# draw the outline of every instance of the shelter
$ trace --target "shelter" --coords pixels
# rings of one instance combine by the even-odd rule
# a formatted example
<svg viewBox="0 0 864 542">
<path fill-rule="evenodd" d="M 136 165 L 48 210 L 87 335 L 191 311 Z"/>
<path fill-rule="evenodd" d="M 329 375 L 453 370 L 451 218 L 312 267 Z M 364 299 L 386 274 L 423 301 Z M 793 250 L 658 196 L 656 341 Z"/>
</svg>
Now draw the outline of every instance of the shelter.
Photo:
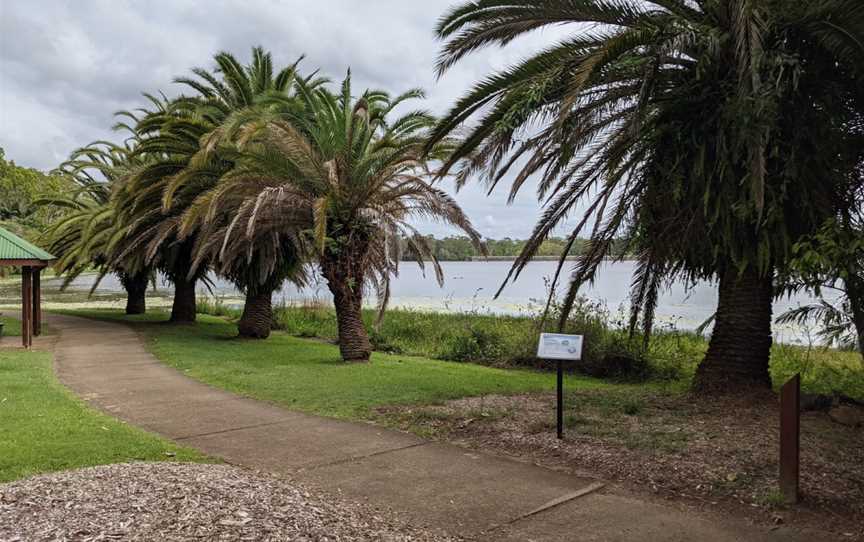
<svg viewBox="0 0 864 542">
<path fill-rule="evenodd" d="M 6 230 L 0 228 L 0 266 L 21 267 L 22 274 L 22 343 L 25 348 L 31 348 L 33 336 L 41 336 L 42 326 L 41 293 L 41 271 L 57 259 L 47 252 Z"/>
</svg>

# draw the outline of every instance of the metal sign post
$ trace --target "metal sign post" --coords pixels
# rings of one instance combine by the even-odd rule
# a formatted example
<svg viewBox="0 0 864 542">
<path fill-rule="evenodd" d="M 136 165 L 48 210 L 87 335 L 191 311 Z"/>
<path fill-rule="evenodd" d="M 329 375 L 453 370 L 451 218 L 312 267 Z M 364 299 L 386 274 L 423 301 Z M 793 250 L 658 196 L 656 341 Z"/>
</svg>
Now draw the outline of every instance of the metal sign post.
<svg viewBox="0 0 864 542">
<path fill-rule="evenodd" d="M 556 360 L 557 378 L 557 439 L 563 439 L 563 361 L 577 361 L 581 360 L 583 344 L 583 337 L 578 335 L 572 335 L 541 333 L 539 341 L 537 355 L 539 359 Z"/>
</svg>

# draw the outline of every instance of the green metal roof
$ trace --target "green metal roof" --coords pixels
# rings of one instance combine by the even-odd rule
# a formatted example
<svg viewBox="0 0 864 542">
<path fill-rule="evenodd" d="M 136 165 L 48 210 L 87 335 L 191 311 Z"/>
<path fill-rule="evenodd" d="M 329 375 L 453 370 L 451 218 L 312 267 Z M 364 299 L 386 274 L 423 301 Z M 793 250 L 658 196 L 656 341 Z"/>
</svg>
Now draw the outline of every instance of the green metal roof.
<svg viewBox="0 0 864 542">
<path fill-rule="evenodd" d="M 57 259 L 54 256 L 38 247 L 10 232 L 0 227 L 0 263 L 4 260 L 39 260 L 49 262 Z"/>
</svg>

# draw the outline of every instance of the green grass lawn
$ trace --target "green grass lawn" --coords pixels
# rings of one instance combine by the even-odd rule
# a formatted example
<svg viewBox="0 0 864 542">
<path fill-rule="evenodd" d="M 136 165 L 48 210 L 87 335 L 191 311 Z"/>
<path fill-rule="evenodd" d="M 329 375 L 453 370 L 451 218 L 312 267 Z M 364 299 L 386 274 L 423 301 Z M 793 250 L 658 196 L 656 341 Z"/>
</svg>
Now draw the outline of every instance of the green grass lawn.
<svg viewBox="0 0 864 542">
<path fill-rule="evenodd" d="M 160 322 L 168 317 L 155 311 L 140 317 L 127 317 L 115 311 L 65 311 L 69 314 L 134 322 L 149 337 L 149 348 L 159 359 L 199 380 L 237 393 L 283 405 L 293 409 L 341 418 L 365 418 L 374 407 L 403 404 L 433 404 L 456 398 L 492 394 L 511 394 L 555 389 L 554 374 L 524 369 L 500 369 L 468 363 L 449 362 L 414 356 L 374 353 L 370 364 L 346 364 L 340 360 L 338 347 L 321 341 L 297 338 L 277 331 L 266 342 L 236 339 L 236 326 L 218 317 L 199 315 L 199 322 L 192 326 L 169 326 Z M 583 376 L 572 375 L 567 377 L 566 385 L 570 390 L 594 388 L 621 388 L 634 389 L 638 386 L 613 384 Z M 654 384 L 642 384 L 639 389 L 659 386 Z"/>
<path fill-rule="evenodd" d="M 299 338 L 284 332 L 274 332 L 266 342 L 236 339 L 236 326 L 224 318 L 199 314 L 199 323 L 189 326 L 166 325 L 167 313 L 154 311 L 142 316 L 129 317 L 115 310 L 69 310 L 67 314 L 130 322 L 146 334 L 149 349 L 162 361 L 201 381 L 244 395 L 280 404 L 292 409 L 343 418 L 370 418 L 375 407 L 392 405 L 437 404 L 451 399 L 492 394 L 516 394 L 554 389 L 554 373 L 525 369 L 502 369 L 472 363 L 444 361 L 415 355 L 374 353 L 370 364 L 348 364 L 341 362 L 337 346 L 318 339 Z M 816 350 L 809 352 L 799 348 L 777 346 L 772 357 L 772 373 L 778 386 L 797 371 L 803 371 L 805 391 L 830 393 L 840 390 L 853 397 L 864 398 L 864 368 L 856 353 Z M 653 392 L 681 393 L 689 387 L 689 378 L 633 384 L 624 384 L 578 375 L 568 375 L 566 385 L 569 390 L 603 389 L 635 396 Z M 684 344 L 679 355 L 691 355 Z M 667 340 L 667 349 L 675 345 Z"/>
<path fill-rule="evenodd" d="M 163 439 L 129 426 L 91 409 L 76 398 L 57 381 L 53 374 L 51 354 L 46 352 L 14 350 L 0 350 L 0 482 L 13 480 L 39 473 L 97 465 L 141 460 L 156 461 L 160 460 L 203 461 L 204 457 L 194 451 L 176 446 Z"/>
<path fill-rule="evenodd" d="M 3 331 L 3 336 L 15 337 L 21 335 L 21 326 L 19 320 L 4 316 L 0 316 L 0 323 L 4 324 Z"/>
<path fill-rule="evenodd" d="M 3 336 L 10 337 L 21 337 L 21 324 L 20 320 L 6 316 L 0 316 L 0 323 L 4 324 L 3 332 Z M 43 322 L 42 327 L 42 335 L 50 335 L 52 332 L 51 328 Z"/>
</svg>

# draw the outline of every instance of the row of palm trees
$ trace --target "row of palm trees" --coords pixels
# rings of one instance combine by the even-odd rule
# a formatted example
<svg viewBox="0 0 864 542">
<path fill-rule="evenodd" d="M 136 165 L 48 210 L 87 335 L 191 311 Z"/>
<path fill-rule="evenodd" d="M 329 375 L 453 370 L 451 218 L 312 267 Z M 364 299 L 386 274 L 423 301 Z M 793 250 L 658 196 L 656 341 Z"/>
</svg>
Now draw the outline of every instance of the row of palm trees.
<svg viewBox="0 0 864 542">
<path fill-rule="evenodd" d="M 337 86 L 318 76 L 301 76 L 298 62 L 275 73 L 270 54 L 255 47 L 250 65 L 244 66 L 228 53 L 217 54 L 215 72 L 195 68 L 193 76 L 175 80 L 192 92 L 177 98 L 150 96 L 147 108 L 123 113 L 117 127 L 129 135 L 122 145 L 98 142 L 76 152 L 60 169 L 75 179 L 80 189 L 67 200 L 52 202 L 72 209 L 47 232 L 52 249 L 62 256 L 57 266 L 70 280 L 93 265 L 103 274 L 117 273 L 128 293 L 127 313 L 143 312 L 146 284 L 158 271 L 175 285 L 171 322 L 193 322 L 196 317 L 196 286 L 212 272 L 233 282 L 247 297 L 238 327 L 241 337 L 267 338 L 272 324 L 272 295 L 286 280 L 302 285 L 316 263 L 334 297 L 342 358 L 351 361 L 368 361 L 372 349 L 362 319 L 363 294 L 370 289 L 377 293 L 382 312 L 389 296 L 389 278 L 397 272 L 404 247 L 431 263 L 443 277 L 425 238 L 409 222 L 416 217 L 432 218 L 459 227 L 480 247 L 480 237 L 455 201 L 431 182 L 439 176 L 434 167 L 454 146 L 448 137 L 425 149 L 435 119 L 421 109 L 397 116 L 393 110 L 423 96 L 418 90 L 394 97 L 380 90 L 366 90 L 355 97 L 350 74 Z"/>
<path fill-rule="evenodd" d="M 451 173 L 460 185 L 479 177 L 492 187 L 509 178 L 513 198 L 534 177 L 545 210 L 509 278 L 516 277 L 554 230 L 568 227 L 570 246 L 586 234 L 591 240 L 564 293 L 563 323 L 580 287 L 594 279 L 614 244 L 626 243 L 625 253 L 640 255 L 633 283 L 631 328 L 650 333 L 659 290 L 671 279 L 718 279 L 720 300 L 709 348 L 695 380 L 700 391 L 735 391 L 747 386 L 770 386 L 768 367 L 772 338 L 772 302 L 796 271 L 796 248 L 838 217 L 860 214 L 864 138 L 864 4 L 856 0 L 477 0 L 454 7 L 439 21 L 439 76 L 480 48 L 505 45 L 527 33 L 567 24 L 573 32 L 559 43 L 479 82 L 440 121 L 421 111 L 397 117 L 393 109 L 422 95 L 415 91 L 396 97 L 371 89 L 354 96 L 349 73 L 340 86 L 299 72 L 299 62 L 274 73 L 270 55 L 257 48 L 248 67 L 224 52 L 216 56 L 217 71 L 198 69 L 177 81 L 192 93 L 175 99 L 151 96 L 148 108 L 126 114 L 124 145 L 97 143 L 76 153 L 63 168 L 78 180 L 82 192 L 66 203 L 75 210 L 49 232 L 70 276 L 92 265 L 121 275 L 130 293 L 130 310 L 140 310 L 137 287 L 159 270 L 176 285 L 172 321 L 195 319 L 195 285 L 212 271 L 231 280 L 248 296 L 240 328 L 244 336 L 268 335 L 271 293 L 285 280 L 304 282 L 310 265 L 316 264 L 334 296 L 342 355 L 347 360 L 368 360 L 370 347 L 359 313 L 365 290 L 374 289 L 383 307 L 388 298 L 388 279 L 398 268 L 401 237 L 421 259 L 433 259 L 423 237 L 410 226 L 411 217 L 434 217 L 461 228 L 479 245 L 479 237 L 458 205 L 433 182 Z"/>
</svg>

